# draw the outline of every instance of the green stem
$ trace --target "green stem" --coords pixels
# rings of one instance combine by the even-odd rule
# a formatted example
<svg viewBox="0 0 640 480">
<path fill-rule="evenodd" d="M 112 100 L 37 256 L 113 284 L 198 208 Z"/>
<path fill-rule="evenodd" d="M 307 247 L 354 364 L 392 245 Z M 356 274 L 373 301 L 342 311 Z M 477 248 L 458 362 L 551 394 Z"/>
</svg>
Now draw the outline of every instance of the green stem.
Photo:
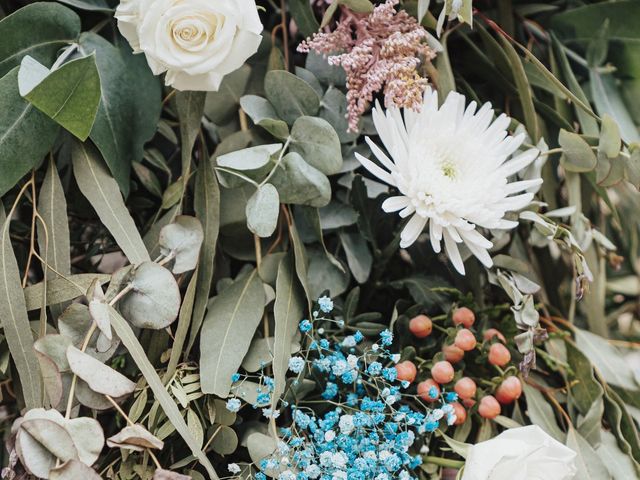
<svg viewBox="0 0 640 480">
<path fill-rule="evenodd" d="M 460 468 L 464 466 L 465 462 L 463 461 L 444 458 L 440 457 L 432 456 L 423 457 L 424 463 L 438 465 L 443 467 L 456 468 Z"/>
</svg>

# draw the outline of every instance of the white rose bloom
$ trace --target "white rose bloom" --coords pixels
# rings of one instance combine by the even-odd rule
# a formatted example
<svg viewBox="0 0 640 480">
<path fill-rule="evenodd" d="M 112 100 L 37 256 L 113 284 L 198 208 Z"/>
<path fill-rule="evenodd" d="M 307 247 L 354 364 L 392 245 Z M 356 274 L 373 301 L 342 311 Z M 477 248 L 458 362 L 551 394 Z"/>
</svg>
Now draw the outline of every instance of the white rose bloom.
<svg viewBox="0 0 640 480">
<path fill-rule="evenodd" d="M 511 119 L 503 114 L 494 119 L 494 112 L 489 102 L 478 109 L 475 101 L 466 106 L 466 97 L 455 92 L 450 93 L 442 106 L 438 107 L 437 92 L 427 88 L 421 112 L 404 109 L 404 115 L 396 108 L 390 108 L 383 112 L 378 104 L 373 110 L 373 119 L 377 132 L 390 155 L 389 157 L 367 137 L 366 141 L 379 162 L 379 165 L 357 153 L 356 157 L 366 169 L 381 180 L 397 188 L 398 194 L 385 200 L 382 207 L 385 212 L 397 212 L 402 218 L 411 217 L 401 233 L 400 247 L 405 248 L 414 243 L 427 225 L 432 249 L 439 254 L 443 240 L 446 252 L 457 271 L 464 275 L 465 270 L 458 244 L 464 244 L 487 268 L 494 264 L 487 250 L 494 246 L 478 229 L 513 229 L 519 223 L 505 218 L 507 212 L 520 210 L 528 205 L 535 195 L 527 190 L 543 183 L 541 177 L 512 182 L 514 175 L 527 167 L 538 157 L 539 151 L 533 148 L 514 155 L 525 139 L 525 134 L 510 136 L 507 130 Z"/>
<path fill-rule="evenodd" d="M 570 480 L 574 478 L 577 472 L 575 463 L 577 454 L 572 450 L 554 439 L 537 426 L 533 425 L 525 427 L 510 429 L 505 431 L 493 439 L 471 446 L 468 452 L 462 480 Z"/>
<path fill-rule="evenodd" d="M 144 53 L 151 69 L 157 75 L 166 72 L 165 83 L 181 90 L 216 91 L 224 76 L 239 68 L 251 56 L 256 52 L 261 41 L 262 25 L 259 18 L 255 0 L 122 0 L 115 13 L 120 31 L 130 44 L 135 53 Z"/>
</svg>

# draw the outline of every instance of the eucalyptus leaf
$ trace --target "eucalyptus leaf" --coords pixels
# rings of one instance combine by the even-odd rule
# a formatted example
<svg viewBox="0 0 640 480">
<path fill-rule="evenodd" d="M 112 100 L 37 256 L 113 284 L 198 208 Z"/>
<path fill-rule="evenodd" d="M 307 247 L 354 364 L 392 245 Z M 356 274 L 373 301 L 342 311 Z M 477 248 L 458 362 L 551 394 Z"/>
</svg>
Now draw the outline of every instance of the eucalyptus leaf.
<svg viewBox="0 0 640 480">
<path fill-rule="evenodd" d="M 56 272 L 46 269 L 44 278 L 51 280 L 59 276 L 57 272 L 63 275 L 69 275 L 71 271 L 69 223 L 67 212 L 67 204 L 63 187 L 54 160 L 50 159 L 46 174 L 40 189 L 37 207 L 44 224 L 38 222 L 37 238 L 40 252 L 46 252 L 47 261 Z M 52 308 L 52 312 L 57 319 L 61 311 L 60 305 Z M 46 286 L 48 295 L 47 304 L 51 304 L 50 284 Z"/>
<path fill-rule="evenodd" d="M 198 219 L 190 216 L 183 215 L 175 218 L 174 222 L 162 228 L 159 238 L 162 254 L 176 258 L 171 271 L 175 274 L 180 274 L 195 269 L 198 261 L 200 250 L 204 237 L 202 225 Z"/>
<path fill-rule="evenodd" d="M 575 333 L 576 345 L 582 352 L 593 364 L 596 368 L 599 374 L 603 376 L 604 380 L 613 385 L 633 391 L 637 391 L 639 386 L 635 379 L 633 371 L 630 366 L 623 358 L 619 350 L 614 347 L 605 339 L 588 331 L 576 328 Z"/>
<path fill-rule="evenodd" d="M 236 432 L 231 428 L 225 425 L 221 425 L 217 434 L 211 444 L 214 451 L 221 455 L 229 455 L 236 451 L 239 441 Z"/>
<path fill-rule="evenodd" d="M 144 426 L 138 424 L 125 426 L 121 431 L 107 439 L 107 446 L 111 448 L 122 448 L 135 451 L 142 451 L 148 448 L 157 449 L 161 450 L 164 446 L 164 442 L 163 442 L 149 432 Z"/>
<path fill-rule="evenodd" d="M 597 161 L 595 154 L 585 140 L 584 140 L 577 134 L 561 129 L 559 136 L 559 143 L 563 149 L 563 156 L 561 159 L 562 166 L 569 171 L 578 173 L 591 171 L 596 167 Z"/>
<path fill-rule="evenodd" d="M 71 370 L 80 378 L 86 382 L 95 392 L 117 398 L 132 393 L 137 385 L 118 372 L 71 345 L 67 347 L 67 357 Z"/>
<path fill-rule="evenodd" d="M 178 316 L 181 299 L 179 288 L 171 272 L 165 268 L 153 262 L 144 262 L 137 267 L 133 273 L 130 282 L 132 289 L 119 303 L 120 310 L 125 318 L 135 326 L 139 328 L 162 329 L 171 324 Z"/>
<path fill-rule="evenodd" d="M 192 324 L 186 350 L 188 354 L 195 342 L 196 336 L 199 332 L 203 321 L 211 287 L 220 225 L 220 189 L 211 163 L 205 161 L 200 164 L 196 176 L 194 204 L 196 215 L 202 223 L 204 236 L 199 262 L 197 283 L 192 318 Z"/>
<path fill-rule="evenodd" d="M 245 95 L 240 100 L 240 104 L 242 108 L 255 124 L 263 128 L 274 136 L 283 139 L 287 138 L 289 134 L 289 128 L 285 121 L 280 120 L 274 108 L 267 99 L 254 95 Z"/>
<path fill-rule="evenodd" d="M 94 281 L 98 280 L 101 285 L 107 283 L 111 279 L 111 275 L 94 273 L 88 273 L 86 274 L 77 274 L 56 278 L 47 282 L 47 305 L 51 305 L 68 301 L 84 295 Z M 24 290 L 24 294 L 27 310 L 35 310 L 42 307 L 42 303 L 44 291 L 44 283 L 40 282 L 26 287 Z"/>
<path fill-rule="evenodd" d="M 571 427 L 568 432 L 566 442 L 567 446 L 577 453 L 576 461 L 577 471 L 577 478 L 588 480 L 604 480 L 612 478 L 604 464 L 593 448 L 589 444 L 575 429 Z"/>
<path fill-rule="evenodd" d="M 9 230 L 11 215 L 5 219 L 4 210 L 0 204 L 0 320 L 3 331 L 11 356 L 15 363 L 21 382 L 24 400 L 27 408 L 33 408 L 41 406 L 42 384 L 36 355 L 33 349 L 33 338 L 29 322 L 24 294 L 22 289 L 19 269 L 11 243 Z"/>
<path fill-rule="evenodd" d="M 225 154 L 217 157 L 217 162 L 218 166 L 239 170 L 252 170 L 260 168 L 267 164 L 272 156 L 282 148 L 282 144 L 271 144 L 269 145 L 261 145 Z"/>
<path fill-rule="evenodd" d="M 200 365 L 201 369 L 201 388 L 204 393 L 215 394 L 223 398 L 227 397 L 232 386 L 231 377 L 239 368 L 245 355 L 249 348 L 252 336 L 261 320 L 264 308 L 264 288 L 255 269 L 248 274 L 238 279 L 230 286 L 221 291 L 210 304 L 209 309 L 203 323 L 201 334 Z"/>
<path fill-rule="evenodd" d="M 542 393 L 533 387 L 525 383 L 523 386 L 523 391 L 527 401 L 527 413 L 532 423 L 539 426 L 550 435 L 560 442 L 564 443 L 566 439 L 566 434 L 560 428 L 557 423 L 553 409 Z"/>
<path fill-rule="evenodd" d="M 48 476 L 49 480 L 100 480 L 100 477 L 97 472 L 88 466 L 81 462 L 76 460 L 68 460 L 68 461 L 59 466 L 51 469 Z"/>
<path fill-rule="evenodd" d="M 320 104 L 320 99 L 315 91 L 308 83 L 291 73 L 283 70 L 272 70 L 266 74 L 264 87 L 267 98 L 273 106 L 278 114 L 279 118 L 283 120 L 288 124 L 292 124 L 298 117 L 317 114 Z"/>
<path fill-rule="evenodd" d="M 292 349 L 296 341 L 299 323 L 302 317 L 305 305 L 304 294 L 295 276 L 293 256 L 289 255 L 282 260 L 278 269 L 276 288 L 276 298 L 274 308 L 275 331 L 274 336 L 273 363 L 274 388 L 273 392 L 274 404 L 285 390 L 285 380 Z"/>
<path fill-rule="evenodd" d="M 311 165 L 328 176 L 339 172 L 342 166 L 342 156 L 339 137 L 333 128 L 327 121 L 320 118 L 307 116 L 302 116 L 295 121 L 292 128 L 291 135 L 291 151 L 298 153 Z"/>
<path fill-rule="evenodd" d="M 73 169 L 76 180 L 81 191 L 96 211 L 102 222 L 107 228 L 131 263 L 136 264 L 151 260 L 134 222 L 125 205 L 116 182 L 109 173 L 100 155 L 92 145 L 75 141 L 72 145 L 72 153 Z"/>
<path fill-rule="evenodd" d="M 276 230 L 279 213 L 280 203 L 278 192 L 272 184 L 268 183 L 259 187 L 249 199 L 246 206 L 247 227 L 252 232 L 260 237 L 269 237 Z"/>
<path fill-rule="evenodd" d="M 331 186 L 328 178 L 319 170 L 308 164 L 298 153 L 292 152 L 285 155 L 270 181 L 276 188 L 278 192 L 280 201 L 287 204 L 307 205 L 319 208 L 325 206 L 329 203 L 331 196 Z"/>
<path fill-rule="evenodd" d="M 168 393 L 165 387 L 142 347 L 127 322 L 112 307 L 111 316 L 112 326 L 123 342 L 154 394 L 171 424 L 188 445 L 192 453 L 206 470 L 211 480 L 219 480 L 215 470 L 207 457 L 197 444 L 186 424 L 179 409 Z"/>
</svg>

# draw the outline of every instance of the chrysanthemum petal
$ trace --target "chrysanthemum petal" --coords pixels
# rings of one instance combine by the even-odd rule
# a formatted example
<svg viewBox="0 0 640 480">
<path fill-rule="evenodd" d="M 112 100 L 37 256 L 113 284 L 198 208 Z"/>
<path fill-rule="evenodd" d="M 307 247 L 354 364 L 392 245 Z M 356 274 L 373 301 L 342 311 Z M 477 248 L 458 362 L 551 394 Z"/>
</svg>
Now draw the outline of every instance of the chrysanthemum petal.
<svg viewBox="0 0 640 480">
<path fill-rule="evenodd" d="M 409 205 L 410 201 L 409 197 L 403 196 L 395 196 L 387 198 L 383 203 L 382 206 L 383 211 L 388 213 L 397 211 L 401 210 L 405 208 Z"/>
<path fill-rule="evenodd" d="M 464 275 L 465 273 L 464 263 L 463 262 L 457 245 L 453 239 L 450 233 L 450 229 L 443 229 L 443 235 L 446 252 L 454 267 L 460 274 Z"/>
<path fill-rule="evenodd" d="M 393 186 L 397 186 L 395 180 L 391 174 L 385 171 L 370 160 L 364 157 L 360 153 L 355 153 L 357 160 L 371 173 L 381 180 Z"/>
<path fill-rule="evenodd" d="M 401 237 L 400 248 L 406 248 L 414 243 L 422 232 L 427 222 L 427 219 L 416 214 L 407 222 L 407 224 L 401 233 Z"/>
</svg>

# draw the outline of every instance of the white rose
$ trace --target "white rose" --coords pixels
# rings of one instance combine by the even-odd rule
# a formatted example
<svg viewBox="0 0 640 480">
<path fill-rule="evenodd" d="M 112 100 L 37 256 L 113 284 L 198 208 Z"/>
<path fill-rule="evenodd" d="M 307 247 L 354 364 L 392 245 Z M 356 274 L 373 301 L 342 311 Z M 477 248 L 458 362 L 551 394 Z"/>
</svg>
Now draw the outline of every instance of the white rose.
<svg viewBox="0 0 640 480">
<path fill-rule="evenodd" d="M 552 438 L 536 425 L 507 430 L 490 440 L 473 445 L 468 452 L 462 480 L 568 480 L 573 479 L 577 472 L 575 464 L 576 455 L 574 451 Z"/>
<path fill-rule="evenodd" d="M 252 55 L 256 52 L 261 41 L 262 25 L 259 18 L 255 0 L 122 0 L 115 13 L 120 31 L 130 44 L 135 53 L 144 53 L 151 69 L 157 75 L 166 72 L 165 83 L 179 90 L 193 90 L 210 91 L 218 89 L 224 76 L 239 68 Z"/>
</svg>

